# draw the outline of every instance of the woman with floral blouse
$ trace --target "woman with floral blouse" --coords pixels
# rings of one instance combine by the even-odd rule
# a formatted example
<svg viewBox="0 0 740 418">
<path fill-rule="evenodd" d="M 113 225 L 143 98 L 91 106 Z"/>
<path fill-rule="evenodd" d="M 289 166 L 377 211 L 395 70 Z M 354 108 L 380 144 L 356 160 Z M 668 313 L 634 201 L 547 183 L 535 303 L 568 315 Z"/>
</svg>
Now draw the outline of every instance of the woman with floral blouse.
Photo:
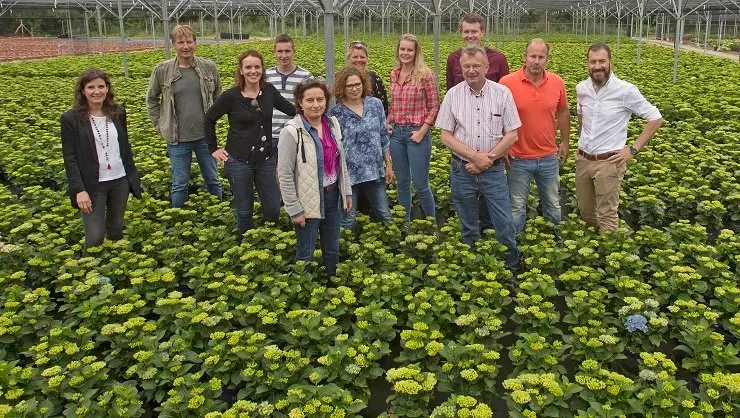
<svg viewBox="0 0 740 418">
<path fill-rule="evenodd" d="M 338 104 L 331 109 L 329 114 L 336 117 L 340 124 L 343 136 L 343 141 L 354 202 L 358 201 L 360 195 L 364 194 L 369 202 L 372 218 L 384 221 L 392 220 L 385 186 L 392 181 L 394 176 L 389 149 L 389 137 L 385 127 L 385 114 L 382 103 L 379 99 L 371 96 L 371 82 L 366 72 L 354 67 L 346 67 L 337 74 L 334 89 Z M 342 226 L 347 229 L 354 229 L 356 217 L 356 204 L 343 217 Z"/>
<path fill-rule="evenodd" d="M 406 34 L 399 39 L 396 51 L 397 66 L 390 73 L 391 104 L 388 118 L 391 154 L 398 182 L 398 201 L 406 209 L 405 220 L 410 221 L 412 203 L 411 185 L 412 179 L 425 217 L 436 217 L 435 200 L 429 184 L 429 174 L 432 144 L 430 129 L 433 125 L 440 107 L 436 79 L 433 73 L 424 63 L 420 44 L 414 35 Z"/>
</svg>

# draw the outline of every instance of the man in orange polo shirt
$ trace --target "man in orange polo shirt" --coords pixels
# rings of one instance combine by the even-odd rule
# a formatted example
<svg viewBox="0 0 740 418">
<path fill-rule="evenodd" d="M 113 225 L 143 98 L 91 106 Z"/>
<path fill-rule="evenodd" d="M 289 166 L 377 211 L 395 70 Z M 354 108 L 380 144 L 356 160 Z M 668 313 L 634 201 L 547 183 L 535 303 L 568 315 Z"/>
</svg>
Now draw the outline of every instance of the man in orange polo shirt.
<svg viewBox="0 0 740 418">
<path fill-rule="evenodd" d="M 516 233 L 523 231 L 527 213 L 527 202 L 532 178 L 538 189 L 544 217 L 555 225 L 561 221 L 561 208 L 559 200 L 559 166 L 566 161 L 569 151 L 569 140 L 570 118 L 564 82 L 559 76 L 546 70 L 549 53 L 549 46 L 544 40 L 537 38 L 528 42 L 525 50 L 524 59 L 525 64 L 521 69 L 502 78 L 499 82 L 511 90 L 522 124 L 519 130 L 519 139 L 509 150 L 509 162 L 508 181 Z M 556 142 L 556 120 L 561 137 L 560 147 Z"/>
</svg>

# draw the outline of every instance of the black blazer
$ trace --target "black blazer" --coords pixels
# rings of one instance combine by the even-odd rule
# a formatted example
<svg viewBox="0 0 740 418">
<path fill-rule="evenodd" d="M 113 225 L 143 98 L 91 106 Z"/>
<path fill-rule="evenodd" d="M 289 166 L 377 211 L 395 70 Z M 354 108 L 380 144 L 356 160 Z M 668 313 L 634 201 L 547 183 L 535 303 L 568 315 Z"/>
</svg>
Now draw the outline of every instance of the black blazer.
<svg viewBox="0 0 740 418">
<path fill-rule="evenodd" d="M 83 117 L 79 111 L 72 109 L 63 113 L 61 117 L 61 135 L 64 164 L 69 186 L 68 193 L 73 207 L 77 208 L 76 196 L 79 192 L 86 191 L 94 203 L 96 191 L 99 183 L 99 164 L 93 131 L 88 117 Z M 120 107 L 120 117 L 112 119 L 117 130 L 120 153 L 131 192 L 137 198 L 141 197 L 140 177 L 134 163 L 127 130 L 127 123 L 125 109 Z"/>
</svg>

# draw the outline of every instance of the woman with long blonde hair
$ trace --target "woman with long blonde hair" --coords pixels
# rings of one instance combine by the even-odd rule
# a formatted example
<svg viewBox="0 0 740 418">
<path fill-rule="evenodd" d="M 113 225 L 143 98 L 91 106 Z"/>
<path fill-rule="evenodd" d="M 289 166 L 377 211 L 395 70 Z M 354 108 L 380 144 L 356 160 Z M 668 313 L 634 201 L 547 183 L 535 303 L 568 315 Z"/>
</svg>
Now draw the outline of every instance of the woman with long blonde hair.
<svg viewBox="0 0 740 418">
<path fill-rule="evenodd" d="M 390 75 L 391 104 L 387 121 L 390 138 L 390 149 L 395 172 L 398 182 L 398 201 L 406 209 L 405 220 L 410 221 L 412 196 L 411 187 L 412 180 L 425 217 L 436 217 L 435 200 L 429 184 L 429 173 L 432 143 L 430 129 L 433 125 L 440 106 L 436 79 L 433 73 L 424 63 L 421 45 L 413 34 L 403 34 L 399 40 L 396 51 L 396 65 Z"/>
</svg>

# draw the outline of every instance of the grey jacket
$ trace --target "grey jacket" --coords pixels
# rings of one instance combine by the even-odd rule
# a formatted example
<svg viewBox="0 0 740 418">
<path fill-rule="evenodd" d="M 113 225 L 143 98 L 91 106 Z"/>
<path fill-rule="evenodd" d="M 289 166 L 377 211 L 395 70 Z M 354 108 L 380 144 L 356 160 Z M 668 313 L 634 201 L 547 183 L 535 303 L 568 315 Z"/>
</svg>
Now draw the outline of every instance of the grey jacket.
<svg viewBox="0 0 740 418">
<path fill-rule="evenodd" d="M 319 163 L 321 153 L 311 134 L 305 129 L 301 115 L 296 115 L 292 120 L 288 121 L 280 133 L 278 145 L 278 160 L 277 167 L 280 189 L 286 212 L 293 219 L 303 214 L 308 219 L 324 219 L 322 186 L 323 168 Z M 332 134 L 335 139 L 340 159 L 338 182 L 343 209 L 347 210 L 347 199 L 351 199 L 352 191 L 343 147 L 340 127 L 336 118 L 332 116 L 330 120 Z"/>
<path fill-rule="evenodd" d="M 178 143 L 179 135 L 174 99 L 172 92 L 172 83 L 181 77 L 176 58 L 158 63 L 150 77 L 146 100 L 147 112 L 152 122 L 159 133 L 170 146 Z M 221 92 L 221 86 L 219 74 L 216 66 L 213 61 L 195 56 L 192 65 L 199 77 L 204 114 L 210 107 Z"/>
</svg>

